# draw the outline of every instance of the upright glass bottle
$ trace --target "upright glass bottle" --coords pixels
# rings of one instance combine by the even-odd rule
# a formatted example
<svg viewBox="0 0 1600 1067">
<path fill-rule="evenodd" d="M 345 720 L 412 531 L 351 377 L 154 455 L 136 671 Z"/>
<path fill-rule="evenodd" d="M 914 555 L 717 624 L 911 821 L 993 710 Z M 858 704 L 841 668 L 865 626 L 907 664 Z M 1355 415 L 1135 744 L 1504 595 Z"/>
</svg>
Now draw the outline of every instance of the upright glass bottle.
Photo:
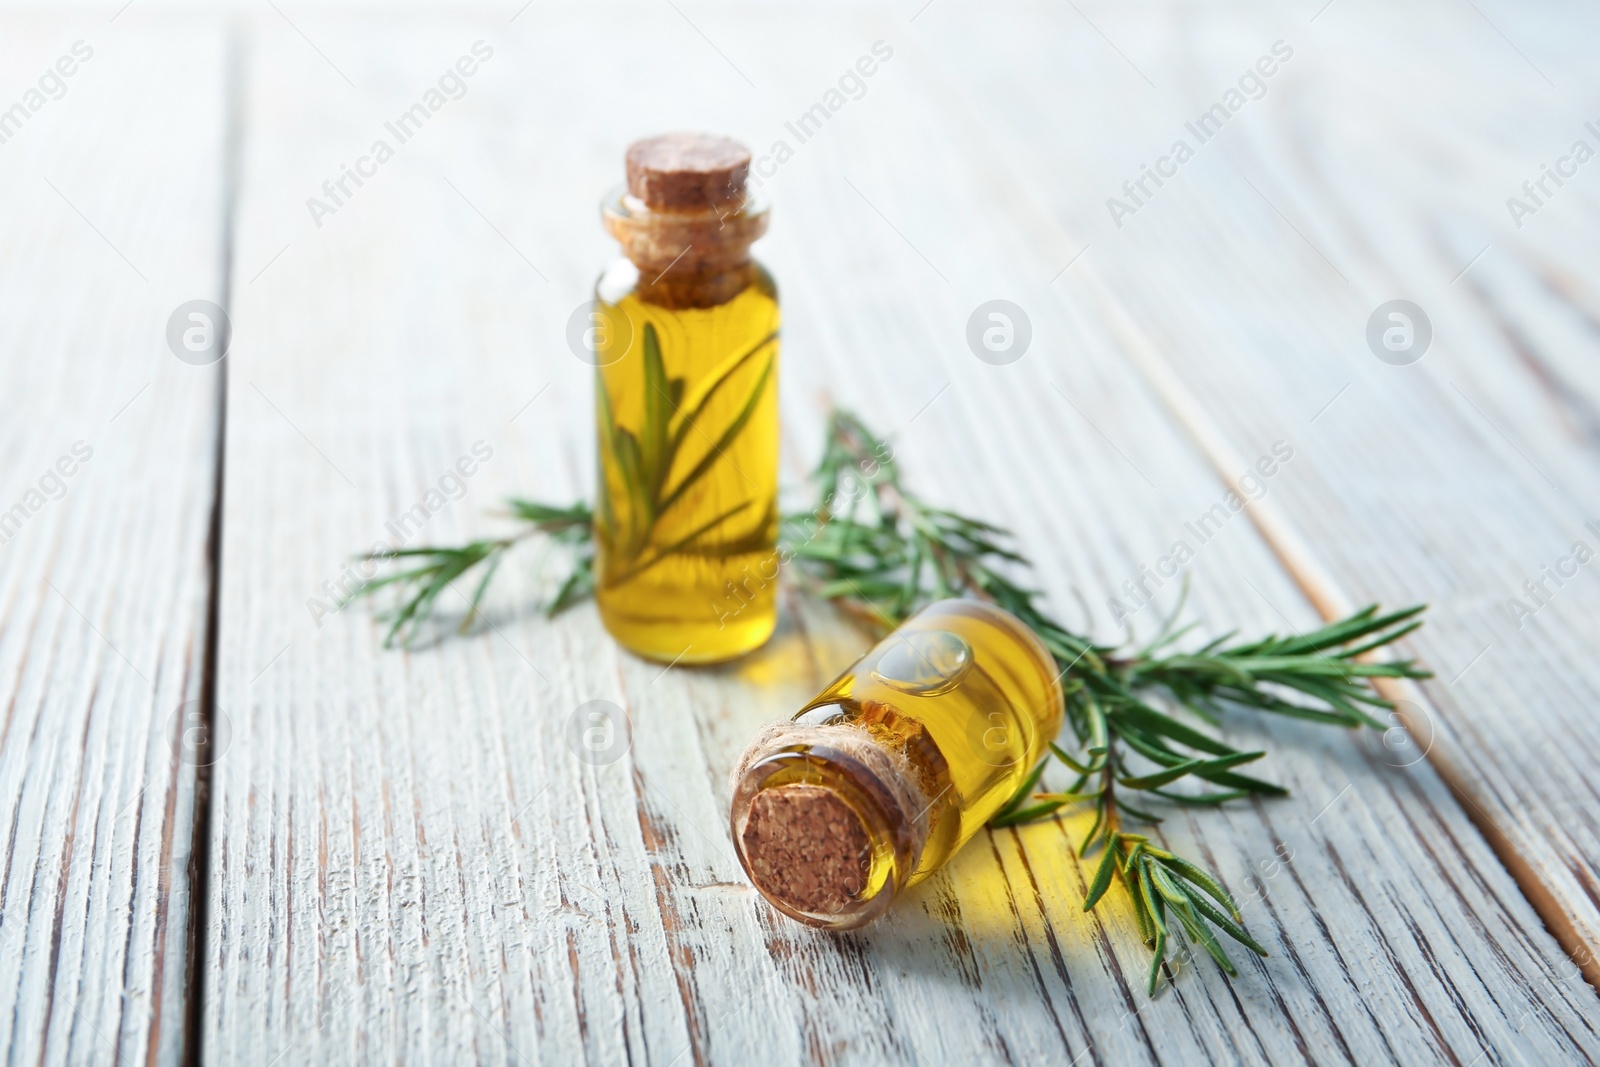
<svg viewBox="0 0 1600 1067">
<path fill-rule="evenodd" d="M 756 888 L 782 912 L 805 923 L 832 928 L 858 927 L 881 914 L 900 891 L 924 879 L 943 864 L 1015 794 L 1061 728 L 1064 696 L 1054 660 L 1030 630 L 1014 616 L 990 604 L 969 600 L 944 600 L 928 606 L 885 638 L 788 721 L 769 726 L 747 748 L 734 770 L 730 825 L 740 861 Z"/>
<path fill-rule="evenodd" d="M 777 391 L 779 312 L 775 284 L 748 251 L 768 226 L 768 209 L 752 202 L 745 188 L 751 154 L 729 138 L 678 133 L 640 140 L 626 152 L 627 185 L 604 201 L 601 218 L 625 254 L 600 276 L 594 298 L 598 456 L 596 598 L 604 625 L 621 644 L 640 655 L 669 662 L 702 663 L 733 658 L 763 644 L 776 623 L 778 410 Z"/>
</svg>

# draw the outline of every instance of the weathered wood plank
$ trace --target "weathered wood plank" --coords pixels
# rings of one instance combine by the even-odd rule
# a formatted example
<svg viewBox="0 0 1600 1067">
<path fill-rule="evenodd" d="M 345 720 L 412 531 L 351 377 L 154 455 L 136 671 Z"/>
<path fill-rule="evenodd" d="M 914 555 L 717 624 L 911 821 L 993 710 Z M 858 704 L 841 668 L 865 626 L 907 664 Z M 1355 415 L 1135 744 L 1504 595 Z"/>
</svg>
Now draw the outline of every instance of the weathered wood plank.
<svg viewBox="0 0 1600 1067">
<path fill-rule="evenodd" d="M 1169 548 L 1174 531 L 1218 500 L 1223 486 L 1084 306 L 1051 298 L 1041 242 L 925 51 L 900 21 L 628 8 L 624 21 L 530 9 L 513 24 L 298 19 L 327 60 L 276 21 L 254 26 L 239 244 L 241 275 L 270 263 L 240 294 L 228 426 L 226 499 L 219 694 L 236 739 L 217 768 L 205 1052 L 221 1060 L 852 1062 L 1362 1062 L 1562 1060 L 1600 1053 L 1600 1009 L 1431 768 L 1368 737 L 1324 735 L 1293 724 L 1230 723 L 1230 732 L 1272 744 L 1271 771 L 1296 791 L 1291 800 L 1166 823 L 1163 838 L 1220 870 L 1275 955 L 1232 982 L 1201 964 L 1153 1003 L 1139 991 L 1146 954 L 1119 904 L 1082 916 L 1083 870 L 1069 850 L 1081 818 L 984 836 L 873 929 L 838 938 L 779 920 L 744 885 L 726 835 L 724 774 L 752 729 L 803 701 L 864 642 L 826 610 L 789 596 L 781 633 L 759 654 L 726 669 L 664 671 L 615 651 L 588 607 L 546 622 L 525 607 L 538 582 L 529 565 L 512 568 L 484 632 L 407 653 L 386 652 L 365 609 L 313 613 L 350 558 L 409 510 L 481 439 L 494 453 L 413 538 L 444 543 L 487 528 L 476 512 L 510 490 L 561 500 L 589 484 L 589 371 L 565 350 L 564 324 L 610 253 L 589 210 L 631 135 L 693 123 L 774 139 L 880 38 L 896 55 L 772 180 L 780 220 L 764 250 L 786 298 L 785 439 L 791 481 L 814 455 L 823 390 L 897 433 L 897 446 L 924 489 L 1014 525 L 1065 617 L 1076 620 L 1074 589 L 1096 604 Z M 1211 628 L 1306 626 L 1312 610 L 1252 528 L 1235 518 L 1195 561 L 1195 611 Z M 496 50 L 468 88 L 317 229 L 304 204 L 479 38 Z M 1034 350 L 1008 368 L 979 363 L 962 339 L 970 308 L 998 294 L 1020 301 L 1034 318 Z M 628 709 L 631 747 L 613 764 L 585 765 L 565 740 L 569 715 L 597 697 Z M 997 79 L 1002 58 L 977 55 L 970 69 Z M 585 78 L 603 41 L 605 77 Z"/>
<path fill-rule="evenodd" d="M 1336 584 L 1358 599 L 1433 603 L 1432 621 L 1414 645 L 1441 674 L 1414 709 L 1466 805 L 1506 861 L 1521 869 L 1544 917 L 1593 982 L 1600 977 L 1600 831 L 1589 772 L 1599 740 L 1586 710 L 1600 693 L 1592 618 L 1600 603 L 1593 581 L 1545 576 L 1580 541 L 1597 550 L 1594 416 L 1595 186 L 1579 177 L 1559 187 L 1547 181 L 1538 214 L 1517 229 L 1505 201 L 1580 138 L 1600 150 L 1571 94 L 1593 77 L 1576 8 L 1529 16 L 1347 7 L 1295 25 L 1264 9 L 1209 15 L 1201 38 L 1109 15 L 1102 28 L 1130 54 L 1127 61 L 1102 42 L 1075 68 L 1053 68 L 1048 84 L 1001 74 L 974 89 L 989 150 L 1020 160 L 1017 198 L 1043 219 L 1062 258 L 1090 243 L 1084 271 L 1061 282 L 1094 305 L 1108 298 L 1091 283 L 1099 271 L 1110 295 L 1236 449 L 1286 435 L 1306 446 L 1269 504 L 1291 517 Z M 1278 38 L 1293 41 L 1294 56 L 1236 119 L 1117 228 L 1105 203 L 1179 137 L 1198 140 L 1184 128 Z M 1366 317 L 1395 295 L 1419 302 L 1433 319 L 1434 348 L 1415 366 L 1387 366 L 1366 349 Z M 1084 87 L 1130 74 L 1130 60 L 1155 80 L 1114 115 L 1081 101 Z M 1063 106 L 1062 137 L 1041 138 L 1011 103 L 1022 85 Z M 1071 15 L 1040 37 L 1084 45 L 1092 31 Z M 946 24 L 939 54 L 947 71 L 963 46 Z M 1117 135 L 1127 147 L 1116 159 L 1089 150 Z"/>
<path fill-rule="evenodd" d="M 207 553 L 217 449 L 218 369 L 182 364 L 166 346 L 167 319 L 184 300 L 222 300 L 223 36 L 216 26 L 152 27 L 133 12 L 117 20 L 0 15 L 0 67 L 10 72 L 0 122 L 0 335 L 0 452 L 6 474 L 0 508 L 0 815 L 5 844 L 0 898 L 0 1038 L 10 1063 L 178 1062 L 183 1047 L 196 767 L 188 712 L 197 710 L 210 579 Z"/>
</svg>

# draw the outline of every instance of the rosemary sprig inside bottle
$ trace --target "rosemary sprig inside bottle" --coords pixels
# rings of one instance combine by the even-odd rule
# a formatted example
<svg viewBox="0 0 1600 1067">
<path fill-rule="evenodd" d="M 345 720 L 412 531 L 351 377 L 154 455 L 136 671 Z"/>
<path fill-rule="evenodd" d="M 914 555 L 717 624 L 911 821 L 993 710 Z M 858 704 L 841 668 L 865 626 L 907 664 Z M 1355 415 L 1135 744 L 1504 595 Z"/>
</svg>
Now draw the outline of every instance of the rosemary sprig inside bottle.
<svg viewBox="0 0 1600 1067">
<path fill-rule="evenodd" d="M 829 419 L 823 456 L 814 474 L 816 502 L 812 509 L 783 516 L 779 558 L 795 561 L 803 584 L 874 628 L 887 631 L 931 601 L 961 594 L 992 601 L 1030 626 L 1060 666 L 1073 743 L 1051 744 L 1051 753 L 1075 778 L 1065 791 L 1037 791 L 1048 761 L 1039 764 L 990 826 L 1011 826 L 1050 816 L 1068 805 L 1092 804 L 1095 816 L 1079 855 L 1102 851 L 1083 909 L 1092 909 L 1117 881 L 1127 894 L 1152 955 L 1147 986 L 1155 993 L 1176 930 L 1235 975 L 1218 931 L 1258 955 L 1267 953 L 1244 929 L 1238 906 L 1214 874 L 1124 828 L 1127 821 L 1158 825 L 1160 817 L 1126 800 L 1130 793 L 1184 805 L 1212 806 L 1252 795 L 1283 796 L 1286 789 L 1236 769 L 1266 755 L 1260 750 L 1238 750 L 1210 732 L 1229 705 L 1344 727 L 1383 726 L 1371 713 L 1393 706 L 1369 686 L 1371 678 L 1429 678 L 1412 660 L 1371 662 L 1367 655 L 1420 627 L 1421 606 L 1383 614 L 1374 605 L 1307 634 L 1237 642 L 1228 634 L 1192 652 L 1168 652 L 1184 634 L 1167 626 L 1148 645 L 1130 650 L 1100 645 L 1069 630 L 1045 613 L 1037 593 L 1018 584 L 1004 572 L 1028 565 L 1001 527 L 928 504 L 907 489 L 891 449 L 851 414 L 836 410 Z M 511 508 L 528 526 L 507 538 L 454 548 L 408 549 L 422 564 L 376 580 L 364 592 L 395 583 L 406 591 L 390 634 L 414 633 L 443 589 L 481 563 L 489 564 L 470 601 L 475 610 L 504 550 L 533 532 L 546 532 L 576 548 L 572 570 L 548 610 L 552 614 L 582 598 L 592 587 L 591 512 L 582 503 L 559 509 L 515 500 Z M 1198 725 L 1179 717 L 1179 709 L 1191 713 Z"/>
<path fill-rule="evenodd" d="M 611 570 L 601 580 L 601 588 L 618 587 L 674 556 L 691 555 L 730 558 L 763 548 L 763 533 L 770 539 L 774 508 L 770 508 L 743 536 L 729 535 L 725 527 L 757 505 L 754 499 L 738 501 L 664 544 L 656 543 L 656 529 L 719 465 L 729 468 L 728 451 L 750 422 L 765 397 L 776 366 L 774 330 L 752 345 L 725 358 L 686 393 L 684 377 L 669 377 L 655 325 L 647 323 L 643 328 L 641 394 L 646 398 L 639 433 L 618 425 L 613 413 L 613 402 L 602 380 L 596 389 L 604 469 L 616 469 L 625 513 L 619 518 L 611 493 L 599 494 L 600 533 L 614 559 Z M 761 367 L 753 383 L 745 387 L 734 417 L 722 426 L 704 428 L 702 416 L 731 380 L 752 363 Z M 690 451 L 686 443 L 703 448 L 703 454 L 693 465 L 677 463 L 680 455 Z"/>
</svg>

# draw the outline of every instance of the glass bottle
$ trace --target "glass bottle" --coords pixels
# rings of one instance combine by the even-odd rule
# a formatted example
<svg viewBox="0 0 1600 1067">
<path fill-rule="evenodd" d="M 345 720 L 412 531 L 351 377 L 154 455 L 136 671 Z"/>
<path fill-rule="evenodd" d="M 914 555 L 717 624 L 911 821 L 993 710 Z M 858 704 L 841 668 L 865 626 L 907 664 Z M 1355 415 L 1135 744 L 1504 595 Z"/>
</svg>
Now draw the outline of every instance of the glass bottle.
<svg viewBox="0 0 1600 1067">
<path fill-rule="evenodd" d="M 881 914 L 898 893 L 936 871 L 1014 795 L 1062 726 L 1063 696 L 1056 663 L 1032 632 L 1014 616 L 988 603 L 947 599 L 930 605 L 893 631 L 788 721 L 768 726 L 746 749 L 734 771 L 730 825 L 741 864 L 757 889 L 780 911 L 807 924 L 839 929 L 860 926 Z"/>
<path fill-rule="evenodd" d="M 594 296 L 598 470 L 596 597 L 603 624 L 619 642 L 638 655 L 669 662 L 702 663 L 730 659 L 762 645 L 776 623 L 778 402 L 777 391 L 779 310 L 774 280 L 750 255 L 750 246 L 768 227 L 768 209 L 752 201 L 745 186 L 751 154 L 736 141 L 702 134 L 669 134 L 636 142 L 626 153 L 627 186 L 605 199 L 601 218 L 625 254 L 599 277 Z"/>
</svg>

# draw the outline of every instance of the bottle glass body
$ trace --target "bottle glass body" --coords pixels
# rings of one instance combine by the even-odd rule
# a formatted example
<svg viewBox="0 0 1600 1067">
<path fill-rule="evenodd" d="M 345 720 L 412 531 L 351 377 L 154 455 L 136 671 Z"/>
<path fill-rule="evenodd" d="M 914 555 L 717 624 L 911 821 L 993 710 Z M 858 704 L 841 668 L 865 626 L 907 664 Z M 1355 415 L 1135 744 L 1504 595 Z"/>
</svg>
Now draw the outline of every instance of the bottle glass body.
<svg viewBox="0 0 1600 1067">
<path fill-rule="evenodd" d="M 778 398 L 777 393 L 779 307 L 773 279 L 753 258 L 723 268 L 711 284 L 693 291 L 713 291 L 717 302 L 689 301 L 657 279 L 655 285 L 625 258 L 604 272 L 594 292 L 598 469 L 596 597 L 603 622 L 616 640 L 639 655 L 668 662 L 701 663 L 730 659 L 760 646 L 776 623 Z"/>
<path fill-rule="evenodd" d="M 847 670 L 794 717 L 792 726 L 826 728 L 844 723 L 861 729 L 886 750 L 899 754 L 926 803 L 926 828 L 913 835 L 908 814 L 878 774 L 820 730 L 811 741 L 800 732 L 749 766 L 735 787 L 732 830 L 748 874 L 780 910 L 807 923 L 838 928 L 857 926 L 879 915 L 896 893 L 935 872 L 1014 795 L 1060 729 L 1063 713 L 1062 691 L 1055 662 L 1029 629 L 1012 615 L 987 603 L 948 599 L 931 605 L 904 623 Z M 807 911 L 766 890 L 748 858 L 741 818 L 761 791 L 790 785 L 811 786 L 831 791 L 859 821 L 868 854 L 859 887 L 846 905 L 825 912 Z"/>
</svg>

